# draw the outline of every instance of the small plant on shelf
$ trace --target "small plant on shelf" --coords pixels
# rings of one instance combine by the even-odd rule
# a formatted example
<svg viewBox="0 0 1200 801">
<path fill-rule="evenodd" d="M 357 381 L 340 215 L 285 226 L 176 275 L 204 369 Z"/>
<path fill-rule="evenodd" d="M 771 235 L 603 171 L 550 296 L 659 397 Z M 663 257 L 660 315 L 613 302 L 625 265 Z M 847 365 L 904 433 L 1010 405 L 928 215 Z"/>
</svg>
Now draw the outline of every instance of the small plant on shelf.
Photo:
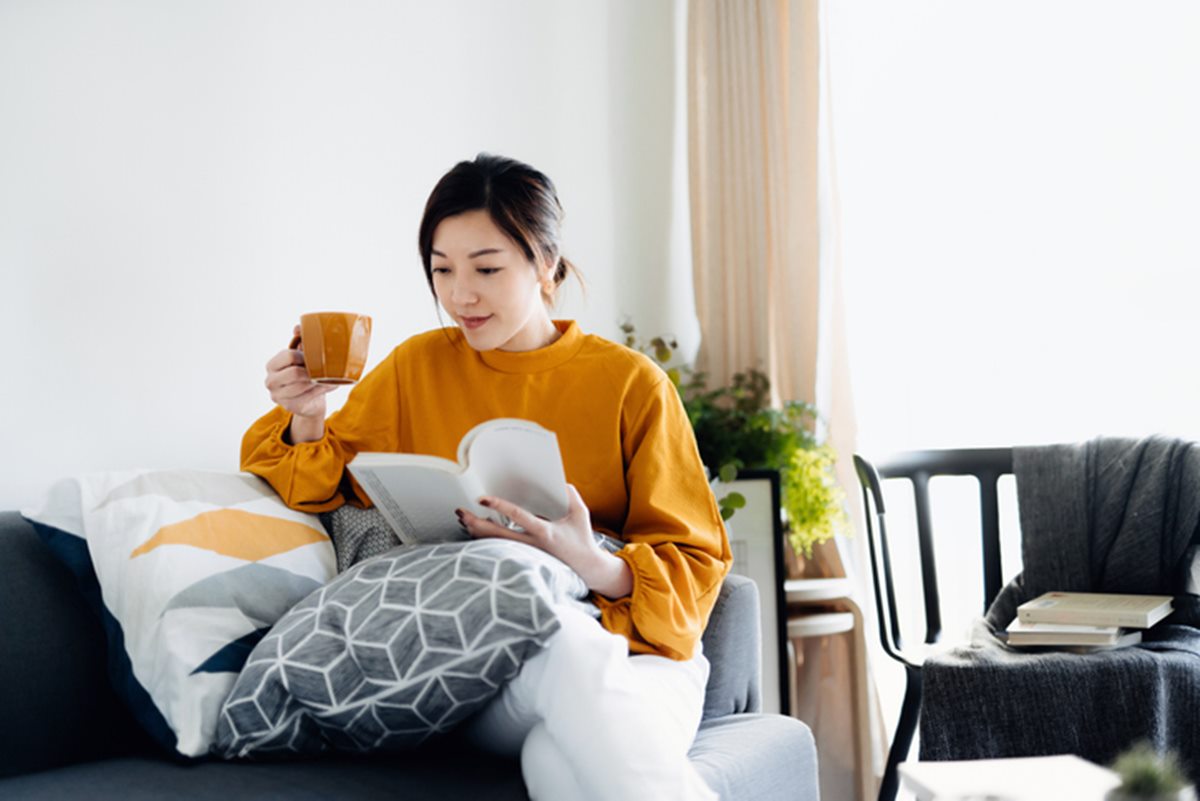
<svg viewBox="0 0 1200 801">
<path fill-rule="evenodd" d="M 812 547 L 849 530 L 844 495 L 833 474 L 836 455 L 830 444 L 820 442 L 814 431 L 819 420 L 815 407 L 802 401 L 787 401 L 780 407 L 772 407 L 769 377 L 754 367 L 735 374 L 730 385 L 713 388 L 708 386 L 707 374 L 674 362 L 678 343 L 669 337 L 657 336 L 646 342 L 639 340 L 634 326 L 627 321 L 621 325 L 626 345 L 655 359 L 662 366 L 679 393 L 695 434 L 702 460 L 712 475 L 718 475 L 723 483 L 735 480 L 740 469 L 774 469 L 780 471 L 783 508 L 789 544 L 797 554 L 812 555 Z M 718 500 L 723 519 L 727 520 L 746 503 L 742 494 L 730 491 Z"/>
</svg>

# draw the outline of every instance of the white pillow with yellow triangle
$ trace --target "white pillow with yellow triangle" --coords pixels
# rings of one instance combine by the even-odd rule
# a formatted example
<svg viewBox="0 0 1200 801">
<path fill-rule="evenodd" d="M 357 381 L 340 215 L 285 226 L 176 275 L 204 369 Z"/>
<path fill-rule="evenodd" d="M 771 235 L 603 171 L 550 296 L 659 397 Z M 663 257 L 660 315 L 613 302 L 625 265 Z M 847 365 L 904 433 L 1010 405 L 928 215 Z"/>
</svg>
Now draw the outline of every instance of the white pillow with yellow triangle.
<svg viewBox="0 0 1200 801">
<path fill-rule="evenodd" d="M 251 649 L 286 611 L 336 575 L 334 548 L 316 516 L 288 509 L 266 482 L 248 473 L 193 470 L 103 472 L 64 479 L 53 486 L 39 506 L 22 511 L 51 549 L 75 575 L 86 598 L 104 622 L 109 650 L 110 679 L 143 727 L 163 746 L 188 757 L 205 756 L 213 739 L 219 711 Z"/>
</svg>

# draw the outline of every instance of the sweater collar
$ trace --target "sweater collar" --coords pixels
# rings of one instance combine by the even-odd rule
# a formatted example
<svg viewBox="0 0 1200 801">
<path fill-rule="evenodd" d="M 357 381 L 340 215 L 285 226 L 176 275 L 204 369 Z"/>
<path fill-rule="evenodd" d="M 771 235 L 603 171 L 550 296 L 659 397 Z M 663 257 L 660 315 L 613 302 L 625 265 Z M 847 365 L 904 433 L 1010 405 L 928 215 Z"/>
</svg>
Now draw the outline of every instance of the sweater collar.
<svg viewBox="0 0 1200 801">
<path fill-rule="evenodd" d="M 574 320 L 554 320 L 553 323 L 561 335 L 556 341 L 545 347 L 530 351 L 514 352 L 495 349 L 479 352 L 480 359 L 489 367 L 500 372 L 513 373 L 532 373 L 548 370 L 564 364 L 578 353 L 583 344 L 583 335 Z"/>
</svg>

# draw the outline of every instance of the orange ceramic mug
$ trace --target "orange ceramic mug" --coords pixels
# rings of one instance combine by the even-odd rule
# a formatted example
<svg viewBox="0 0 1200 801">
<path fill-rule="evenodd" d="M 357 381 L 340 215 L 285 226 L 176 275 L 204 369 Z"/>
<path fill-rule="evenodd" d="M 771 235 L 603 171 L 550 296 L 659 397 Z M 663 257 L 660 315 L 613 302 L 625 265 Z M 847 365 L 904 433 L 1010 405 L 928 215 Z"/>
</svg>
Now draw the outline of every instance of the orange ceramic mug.
<svg viewBox="0 0 1200 801">
<path fill-rule="evenodd" d="M 346 312 L 315 312 L 300 315 L 301 334 L 293 339 L 289 347 L 293 349 L 299 347 L 303 350 L 306 366 L 311 380 L 321 384 L 351 384 L 357 382 L 361 376 L 366 362 L 372 321 L 369 316 Z"/>
</svg>

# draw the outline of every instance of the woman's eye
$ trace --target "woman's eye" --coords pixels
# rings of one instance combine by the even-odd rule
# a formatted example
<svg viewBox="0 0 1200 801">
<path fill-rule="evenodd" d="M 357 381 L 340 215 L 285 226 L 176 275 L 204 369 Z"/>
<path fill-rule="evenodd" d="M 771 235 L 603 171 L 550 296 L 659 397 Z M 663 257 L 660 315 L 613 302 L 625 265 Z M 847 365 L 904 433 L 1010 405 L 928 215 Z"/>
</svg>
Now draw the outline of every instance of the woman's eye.
<svg viewBox="0 0 1200 801">
<path fill-rule="evenodd" d="M 450 271 L 450 269 L 446 267 L 433 267 L 430 271 L 434 274 L 448 274 Z"/>
<path fill-rule="evenodd" d="M 499 272 L 503 268 L 493 267 L 483 267 L 481 268 L 477 268 L 477 272 L 484 275 L 489 275 L 494 274 Z"/>
</svg>

